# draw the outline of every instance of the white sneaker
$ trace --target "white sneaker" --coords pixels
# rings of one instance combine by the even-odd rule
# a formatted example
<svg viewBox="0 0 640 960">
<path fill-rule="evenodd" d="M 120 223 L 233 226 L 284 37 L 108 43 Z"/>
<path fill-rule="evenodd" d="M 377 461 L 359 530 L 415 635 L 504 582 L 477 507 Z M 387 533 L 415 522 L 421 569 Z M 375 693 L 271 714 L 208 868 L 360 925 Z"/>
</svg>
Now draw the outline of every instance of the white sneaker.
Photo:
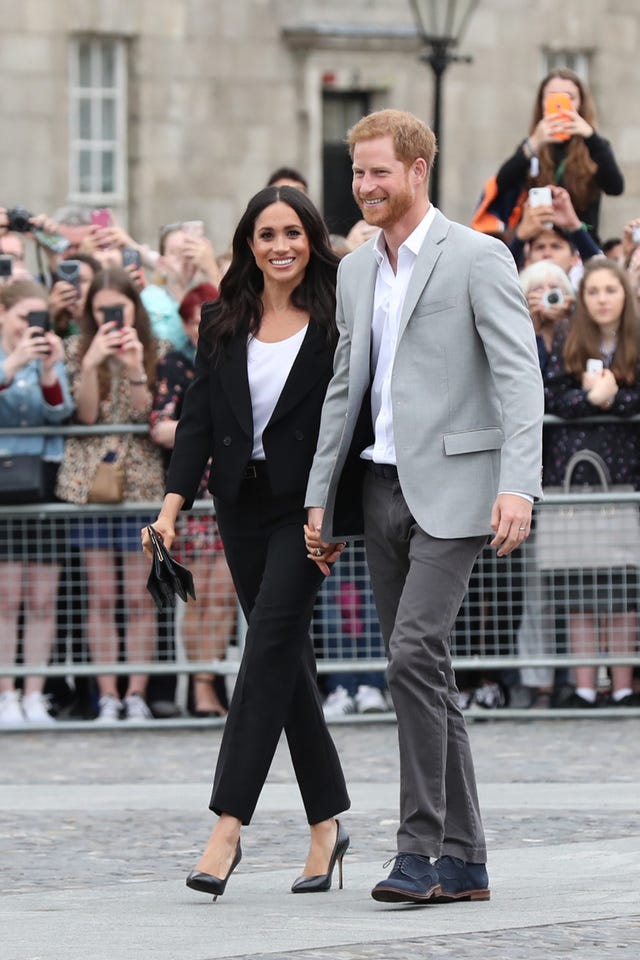
<svg viewBox="0 0 640 960">
<path fill-rule="evenodd" d="M 110 722 L 119 721 L 121 714 L 123 705 L 120 699 L 108 694 L 101 697 L 98 704 L 99 712 L 96 718 L 96 723 Z"/>
<path fill-rule="evenodd" d="M 9 690 L 0 694 L 0 724 L 16 724 L 25 722 L 25 717 L 22 711 L 20 703 L 20 692 L 13 690 Z"/>
<path fill-rule="evenodd" d="M 145 721 L 154 718 L 143 697 L 139 694 L 134 694 L 124 698 L 125 721 Z"/>
<path fill-rule="evenodd" d="M 27 721 L 32 722 L 54 724 L 57 720 L 49 713 L 48 706 L 48 699 L 41 692 L 35 692 L 22 697 L 22 708 Z"/>
<path fill-rule="evenodd" d="M 337 719 L 356 712 L 354 700 L 343 686 L 338 686 L 325 700 L 323 706 L 324 717 L 327 720 Z"/>
<path fill-rule="evenodd" d="M 377 687 L 365 685 L 360 685 L 355 696 L 355 702 L 358 713 L 378 713 L 387 712 L 388 708 L 382 691 Z"/>
<path fill-rule="evenodd" d="M 499 684 L 488 681 L 477 688 L 474 694 L 473 701 L 475 704 L 485 709 L 495 709 L 504 707 L 505 703 L 505 699 L 503 691 Z"/>
</svg>

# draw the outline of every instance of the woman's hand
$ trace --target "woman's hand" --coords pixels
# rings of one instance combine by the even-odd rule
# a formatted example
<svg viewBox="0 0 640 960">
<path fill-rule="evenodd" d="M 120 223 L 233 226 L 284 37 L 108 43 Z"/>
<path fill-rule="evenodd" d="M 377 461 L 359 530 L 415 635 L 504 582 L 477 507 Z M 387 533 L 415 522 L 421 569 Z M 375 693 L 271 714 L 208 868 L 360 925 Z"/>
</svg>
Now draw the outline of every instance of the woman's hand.
<svg viewBox="0 0 640 960">
<path fill-rule="evenodd" d="M 121 337 L 119 349 L 119 357 L 124 366 L 128 376 L 132 379 L 137 379 L 144 371 L 144 349 L 142 344 L 139 339 L 136 329 L 132 326 L 124 326 L 121 331 Z"/>
<path fill-rule="evenodd" d="M 64 312 L 67 311 L 75 316 L 78 311 L 79 293 L 74 285 L 66 281 L 56 281 L 51 289 L 48 299 L 49 310 L 54 321 Z"/>
<path fill-rule="evenodd" d="M 14 348 L 7 356 L 4 364 L 5 375 L 9 381 L 16 373 L 30 362 L 36 360 L 46 360 L 49 347 L 43 331 L 35 327 L 27 327 Z"/>
<path fill-rule="evenodd" d="M 167 493 L 164 499 L 162 508 L 158 517 L 151 525 L 160 536 L 169 552 L 175 539 L 175 525 L 176 519 L 185 501 L 181 495 L 173 493 Z M 151 558 L 153 554 L 150 536 L 145 526 L 141 531 L 141 541 L 144 552 Z"/>
<path fill-rule="evenodd" d="M 209 239 L 203 236 L 186 235 L 183 245 L 183 256 L 186 262 L 191 265 L 192 277 L 197 272 L 204 274 L 211 283 L 218 286 L 221 279 L 221 273 L 216 258 L 214 249 Z"/>
<path fill-rule="evenodd" d="M 83 365 L 87 367 L 98 367 L 105 360 L 109 357 L 117 355 L 118 351 L 120 350 L 122 337 L 120 329 L 115 322 L 111 321 L 103 324 L 98 328 L 84 357 Z"/>
<path fill-rule="evenodd" d="M 55 373 L 54 369 L 56 364 L 64 359 L 64 347 L 62 339 L 50 330 L 43 335 L 48 348 L 48 354 L 43 358 L 42 365 L 43 376 L 42 379 L 44 383 L 50 379 L 52 384 L 57 381 L 57 375 L 50 377 Z"/>
<path fill-rule="evenodd" d="M 346 543 L 326 543 L 321 538 L 322 518 L 324 511 L 319 508 L 311 508 L 308 513 L 309 522 L 304 527 L 305 544 L 307 548 L 307 558 L 315 562 L 326 577 L 330 574 L 329 563 L 335 562 L 346 547 Z"/>
<path fill-rule="evenodd" d="M 584 373 L 582 379 L 583 389 L 587 391 L 587 398 L 593 405 L 606 409 L 610 407 L 619 389 L 613 373 L 610 369 L 604 369 L 598 373 Z"/>
<path fill-rule="evenodd" d="M 634 231 L 640 231 L 640 217 L 627 222 L 624 227 L 621 239 L 622 245 L 622 252 L 625 264 L 628 264 L 635 250 L 638 246 L 638 242 L 634 238 Z"/>
<path fill-rule="evenodd" d="M 572 136 L 580 136 L 584 138 L 590 137 L 594 132 L 593 127 L 576 111 L 570 111 L 566 114 L 561 115 L 565 118 L 565 123 L 564 130 Z"/>
</svg>

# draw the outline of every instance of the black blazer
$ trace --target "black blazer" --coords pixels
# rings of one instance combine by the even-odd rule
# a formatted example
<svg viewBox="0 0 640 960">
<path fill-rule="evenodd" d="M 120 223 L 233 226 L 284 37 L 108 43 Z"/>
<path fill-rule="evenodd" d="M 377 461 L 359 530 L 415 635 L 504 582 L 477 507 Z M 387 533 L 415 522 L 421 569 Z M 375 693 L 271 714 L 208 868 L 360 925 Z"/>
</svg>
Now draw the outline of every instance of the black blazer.
<svg viewBox="0 0 640 960">
<path fill-rule="evenodd" d="M 214 496 L 231 503 L 237 502 L 239 490 L 253 447 L 253 420 L 247 369 L 247 336 L 245 332 L 232 338 L 215 365 L 199 348 L 196 359 L 196 376 L 186 394 L 177 430 L 166 483 L 166 492 L 176 493 L 185 498 L 184 510 L 191 507 L 208 458 L 213 458 L 208 488 Z M 286 495 L 298 492 L 303 496 L 316 447 L 323 401 L 332 372 L 333 352 L 328 346 L 325 333 L 312 320 L 263 436 L 269 481 L 273 495 Z"/>
</svg>

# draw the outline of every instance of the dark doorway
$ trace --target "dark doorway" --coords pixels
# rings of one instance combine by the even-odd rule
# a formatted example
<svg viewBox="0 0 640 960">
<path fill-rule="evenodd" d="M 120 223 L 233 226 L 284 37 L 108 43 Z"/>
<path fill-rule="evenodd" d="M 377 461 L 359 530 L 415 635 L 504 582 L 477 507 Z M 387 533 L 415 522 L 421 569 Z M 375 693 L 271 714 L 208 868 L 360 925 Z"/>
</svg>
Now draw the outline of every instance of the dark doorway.
<svg viewBox="0 0 640 960">
<path fill-rule="evenodd" d="M 345 140 L 348 129 L 370 111 L 370 95 L 365 92 L 349 92 L 323 91 L 323 182 L 324 218 L 331 233 L 346 235 L 354 224 L 361 219 L 361 214 L 353 198 L 351 189 L 352 177 L 351 161 Z"/>
</svg>

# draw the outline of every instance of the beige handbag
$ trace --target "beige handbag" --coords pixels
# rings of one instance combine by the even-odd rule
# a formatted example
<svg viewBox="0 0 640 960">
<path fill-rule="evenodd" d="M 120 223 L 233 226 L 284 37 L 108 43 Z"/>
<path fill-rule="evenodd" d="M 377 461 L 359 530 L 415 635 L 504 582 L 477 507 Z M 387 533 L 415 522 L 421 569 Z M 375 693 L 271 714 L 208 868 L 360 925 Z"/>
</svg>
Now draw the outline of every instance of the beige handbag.
<svg viewBox="0 0 640 960">
<path fill-rule="evenodd" d="M 121 464 L 118 459 L 117 443 L 115 449 L 111 449 L 99 463 L 88 493 L 87 503 L 96 503 L 113 504 L 122 502 L 124 498 L 124 474 Z"/>
</svg>

